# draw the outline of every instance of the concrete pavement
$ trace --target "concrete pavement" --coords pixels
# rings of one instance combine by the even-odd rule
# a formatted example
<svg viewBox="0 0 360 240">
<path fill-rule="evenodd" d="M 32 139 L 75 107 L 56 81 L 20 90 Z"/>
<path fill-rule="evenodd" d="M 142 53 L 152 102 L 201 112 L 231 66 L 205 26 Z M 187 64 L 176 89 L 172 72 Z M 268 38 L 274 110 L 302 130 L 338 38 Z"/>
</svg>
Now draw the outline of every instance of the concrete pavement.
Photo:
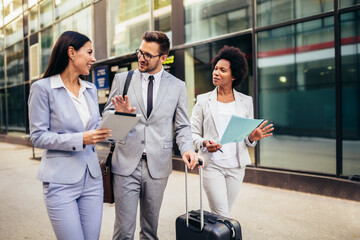
<svg viewBox="0 0 360 240">
<path fill-rule="evenodd" d="M 244 240 L 259 240 L 266 239 L 285 240 L 294 239 L 333 239 L 360 240 L 360 202 L 351 201 L 304 193 L 244 183 L 232 210 L 231 217 L 237 219 L 242 226 Z M 39 160 L 32 160 L 32 151 L 30 147 L 5 143 L 0 143 L 0 240 L 15 240 L 26 239 L 30 240 L 55 239 L 46 211 L 42 195 L 42 185 L 36 178 L 36 174 L 39 164 Z M 160 240 L 170 240 L 175 239 L 175 218 L 185 212 L 184 187 L 184 173 L 175 171 L 170 177 L 166 190 L 160 217 L 159 236 Z M 114 220 L 114 205 L 105 204 L 104 207 L 102 227 L 100 239 L 104 240 L 111 239 Z M 199 187 L 198 175 L 190 174 L 189 179 L 190 184 L 189 191 L 191 198 L 189 209 L 198 209 L 199 197 L 198 191 Z M 206 197 L 204 203 L 205 209 L 209 210 Z M 40 157 L 41 151 L 37 150 L 36 154 Z M 135 239 L 138 239 L 138 227 Z"/>
</svg>

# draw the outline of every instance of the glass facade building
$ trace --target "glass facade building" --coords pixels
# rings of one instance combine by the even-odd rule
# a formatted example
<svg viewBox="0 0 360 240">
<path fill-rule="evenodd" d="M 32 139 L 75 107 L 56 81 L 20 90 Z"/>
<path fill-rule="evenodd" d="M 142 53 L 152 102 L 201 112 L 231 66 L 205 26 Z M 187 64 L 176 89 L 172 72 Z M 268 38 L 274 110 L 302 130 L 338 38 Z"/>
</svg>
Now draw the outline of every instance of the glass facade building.
<svg viewBox="0 0 360 240">
<path fill-rule="evenodd" d="M 168 59 L 164 65 L 165 69 L 186 82 L 190 115 L 197 95 L 213 90 L 210 61 L 224 45 L 237 46 L 246 54 L 249 66 L 249 75 L 244 83 L 236 89 L 254 98 L 255 117 L 270 120 L 275 126 L 274 135 L 261 141 L 256 149 L 251 151 L 253 167 L 303 173 L 341 178 L 351 178 L 360 174 L 360 1 L 350 0 L 155 0 L 0 0 L 0 134 L 15 134 L 24 136 L 29 133 L 27 106 L 27 100 L 31 83 L 41 78 L 46 68 L 55 41 L 63 31 L 74 30 L 85 34 L 93 40 L 97 61 L 88 80 L 96 82 L 99 70 L 105 69 L 107 85 L 98 88 L 100 108 L 104 107 L 114 74 L 137 68 L 135 52 L 141 42 L 141 34 L 148 30 L 160 30 L 166 33 L 171 41 L 171 51 Z M 174 145 L 174 156 L 179 154 Z"/>
</svg>

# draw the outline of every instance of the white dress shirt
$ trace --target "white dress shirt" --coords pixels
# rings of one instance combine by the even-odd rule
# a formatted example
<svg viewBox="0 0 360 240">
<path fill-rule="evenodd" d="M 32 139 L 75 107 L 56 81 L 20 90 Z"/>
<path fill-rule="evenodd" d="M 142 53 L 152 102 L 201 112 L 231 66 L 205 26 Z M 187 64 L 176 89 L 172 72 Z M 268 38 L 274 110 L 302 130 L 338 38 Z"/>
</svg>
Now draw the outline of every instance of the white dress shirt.
<svg viewBox="0 0 360 240">
<path fill-rule="evenodd" d="M 149 81 L 149 77 L 151 74 L 144 72 L 145 73 L 141 73 L 142 90 L 142 94 L 145 108 L 145 112 L 147 112 L 147 94 Z M 153 107 L 157 96 L 157 95 L 160 85 L 161 79 L 164 69 L 162 68 L 159 72 L 153 75 L 154 76 L 153 85 Z"/>
<path fill-rule="evenodd" d="M 79 79 L 80 87 L 78 98 L 71 92 L 66 88 L 61 78 L 60 74 L 56 75 L 51 83 L 51 87 L 54 88 L 64 87 L 69 95 L 80 117 L 84 127 L 85 129 L 90 119 L 90 113 L 84 94 L 84 90 L 85 92 L 86 88 L 91 88 L 91 86 L 85 84 L 83 80 Z"/>
</svg>

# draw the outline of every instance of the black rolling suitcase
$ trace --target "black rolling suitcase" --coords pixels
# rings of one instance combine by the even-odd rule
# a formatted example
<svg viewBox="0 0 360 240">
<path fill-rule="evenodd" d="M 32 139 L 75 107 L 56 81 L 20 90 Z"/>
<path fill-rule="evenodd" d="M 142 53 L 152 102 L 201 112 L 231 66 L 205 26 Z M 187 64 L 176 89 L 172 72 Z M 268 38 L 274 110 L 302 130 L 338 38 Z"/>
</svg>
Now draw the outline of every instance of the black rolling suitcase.
<svg viewBox="0 0 360 240">
<path fill-rule="evenodd" d="M 239 222 L 233 219 L 223 217 L 209 212 L 203 211 L 202 196 L 203 181 L 202 172 L 202 165 L 199 170 L 200 180 L 200 210 L 192 211 L 188 211 L 187 181 L 187 168 L 185 165 L 185 173 L 186 205 L 186 213 L 180 216 L 176 220 L 176 239 L 179 240 L 226 240 L 242 240 L 241 226 L 240 226 Z M 201 166 L 202 162 L 199 161 Z"/>
</svg>

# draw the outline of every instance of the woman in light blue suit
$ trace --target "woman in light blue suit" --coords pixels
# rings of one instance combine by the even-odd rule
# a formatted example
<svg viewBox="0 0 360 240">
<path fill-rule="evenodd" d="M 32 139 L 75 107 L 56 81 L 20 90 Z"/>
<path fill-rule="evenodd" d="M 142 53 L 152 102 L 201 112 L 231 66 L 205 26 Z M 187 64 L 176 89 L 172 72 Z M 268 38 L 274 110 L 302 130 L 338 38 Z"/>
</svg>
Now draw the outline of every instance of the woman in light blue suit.
<svg viewBox="0 0 360 240">
<path fill-rule="evenodd" d="M 248 71 L 248 66 L 245 56 L 238 48 L 232 47 L 224 46 L 212 60 L 213 74 L 212 82 L 217 87 L 212 91 L 204 94 L 198 95 L 196 104 L 193 109 L 191 118 L 192 134 L 194 144 L 199 150 L 199 157 L 205 160 L 204 176 L 204 188 L 208 198 L 210 208 L 213 213 L 228 217 L 232 206 L 239 192 L 245 173 L 245 166 L 251 164 L 250 158 L 247 147 L 255 147 L 257 141 L 265 137 L 271 136 L 273 131 L 272 124 L 267 125 L 267 120 L 262 124 L 249 135 L 244 141 L 237 143 L 231 143 L 221 146 L 219 142 L 232 115 L 236 115 L 244 118 L 253 118 L 253 102 L 251 97 L 238 92 L 234 88 L 244 80 Z"/>
<path fill-rule="evenodd" d="M 99 123 L 100 119 L 97 96 L 97 89 L 93 84 L 80 79 L 79 75 L 88 75 L 92 64 L 96 61 L 94 57 L 91 41 L 84 35 L 70 30 L 62 34 L 57 41 L 52 52 L 48 66 L 42 79 L 33 83 L 30 90 L 29 101 L 30 140 L 35 147 L 44 149 L 38 173 L 37 178 L 43 182 L 43 192 L 47 211 L 57 239 L 70 240 L 95 239 L 99 238 L 102 216 L 103 194 L 102 178 L 97 155 L 95 151 L 94 144 L 100 141 L 104 141 L 111 134 L 109 129 L 95 130 Z"/>
</svg>

